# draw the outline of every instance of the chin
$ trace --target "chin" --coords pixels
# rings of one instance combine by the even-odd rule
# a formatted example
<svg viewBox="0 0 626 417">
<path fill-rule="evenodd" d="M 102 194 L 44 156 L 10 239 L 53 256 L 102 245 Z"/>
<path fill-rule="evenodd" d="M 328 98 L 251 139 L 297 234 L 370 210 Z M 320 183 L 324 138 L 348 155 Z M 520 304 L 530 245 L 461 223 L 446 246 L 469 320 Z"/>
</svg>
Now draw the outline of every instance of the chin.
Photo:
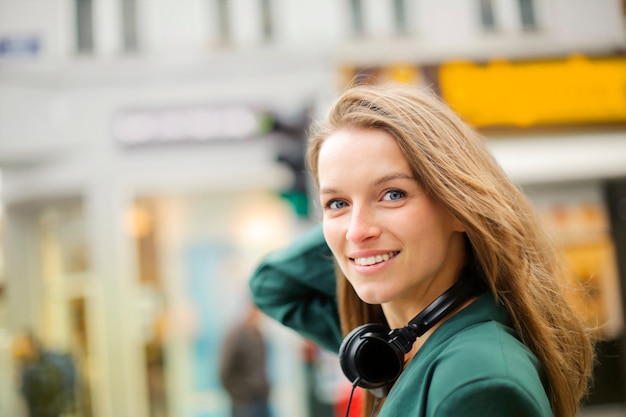
<svg viewBox="0 0 626 417">
<path fill-rule="evenodd" d="M 382 304 L 388 301 L 385 297 L 381 297 L 381 292 L 374 289 L 354 289 L 360 299 L 364 302 L 368 304 Z"/>
</svg>

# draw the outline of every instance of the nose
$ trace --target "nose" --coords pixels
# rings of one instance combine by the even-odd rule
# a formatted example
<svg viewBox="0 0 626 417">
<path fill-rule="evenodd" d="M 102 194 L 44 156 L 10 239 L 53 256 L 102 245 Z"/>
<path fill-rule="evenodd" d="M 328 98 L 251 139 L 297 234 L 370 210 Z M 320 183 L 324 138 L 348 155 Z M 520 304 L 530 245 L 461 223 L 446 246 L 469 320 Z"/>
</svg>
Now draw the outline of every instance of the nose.
<svg viewBox="0 0 626 417">
<path fill-rule="evenodd" d="M 380 235 L 380 228 L 377 223 L 375 213 L 369 207 L 359 207 L 353 206 L 352 214 L 346 235 L 346 240 L 356 243 L 362 242 L 376 237 Z"/>
</svg>

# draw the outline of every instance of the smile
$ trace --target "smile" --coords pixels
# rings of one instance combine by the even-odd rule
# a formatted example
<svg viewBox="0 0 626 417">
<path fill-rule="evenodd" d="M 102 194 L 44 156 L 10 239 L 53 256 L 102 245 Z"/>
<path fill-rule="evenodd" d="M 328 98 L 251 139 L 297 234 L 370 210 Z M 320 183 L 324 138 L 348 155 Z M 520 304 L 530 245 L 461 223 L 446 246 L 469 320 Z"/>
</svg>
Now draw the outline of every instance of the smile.
<svg viewBox="0 0 626 417">
<path fill-rule="evenodd" d="M 384 262 L 397 255 L 400 251 L 395 251 L 383 254 L 361 258 L 352 258 L 353 262 L 357 265 L 364 266 L 374 265 L 379 263 Z"/>
</svg>

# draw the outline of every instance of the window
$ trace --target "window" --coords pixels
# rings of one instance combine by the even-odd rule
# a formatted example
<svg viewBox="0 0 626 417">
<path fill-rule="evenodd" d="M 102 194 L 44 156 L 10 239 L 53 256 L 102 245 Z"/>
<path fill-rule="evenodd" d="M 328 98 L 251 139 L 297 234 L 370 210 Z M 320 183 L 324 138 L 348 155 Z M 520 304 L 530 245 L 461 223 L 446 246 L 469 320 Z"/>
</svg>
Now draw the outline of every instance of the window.
<svg viewBox="0 0 626 417">
<path fill-rule="evenodd" d="M 93 4 L 92 0 L 76 0 L 75 5 L 76 31 L 76 44 L 77 52 L 81 54 L 92 54 L 94 45 L 93 38 Z"/>
<path fill-rule="evenodd" d="M 496 29 L 495 18 L 494 13 L 493 0 L 479 0 L 481 24 L 483 28 L 488 31 L 493 31 Z"/>
<path fill-rule="evenodd" d="M 217 4 L 217 21 L 218 33 L 219 41 L 225 44 L 230 42 L 231 38 L 230 17 L 229 0 L 216 0 Z"/>
<path fill-rule="evenodd" d="M 262 37 L 265 42 L 272 40 L 274 33 L 273 22 L 271 10 L 271 0 L 261 0 L 261 17 Z"/>
<path fill-rule="evenodd" d="M 122 0 L 122 18 L 123 40 L 123 47 L 125 52 L 136 52 L 138 49 L 137 24 L 137 5 L 136 0 Z"/>
<path fill-rule="evenodd" d="M 525 31 L 533 31 L 537 29 L 537 25 L 533 0 L 518 0 L 519 7 L 522 27 Z"/>
<path fill-rule="evenodd" d="M 362 37 L 364 34 L 364 26 L 363 17 L 362 0 L 350 0 L 352 23 L 353 34 L 357 37 Z"/>
<path fill-rule="evenodd" d="M 393 4 L 394 10 L 394 21 L 396 33 L 401 36 L 407 35 L 408 31 L 407 19 L 406 14 L 406 0 L 394 0 Z"/>
</svg>

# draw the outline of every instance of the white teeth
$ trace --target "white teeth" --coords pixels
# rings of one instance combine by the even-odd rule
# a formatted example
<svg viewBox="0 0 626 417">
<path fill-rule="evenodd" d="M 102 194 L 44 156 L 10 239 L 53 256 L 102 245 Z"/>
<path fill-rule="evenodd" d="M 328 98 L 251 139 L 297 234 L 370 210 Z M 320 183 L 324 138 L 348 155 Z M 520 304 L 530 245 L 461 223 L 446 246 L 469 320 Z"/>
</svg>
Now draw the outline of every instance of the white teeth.
<svg viewBox="0 0 626 417">
<path fill-rule="evenodd" d="M 385 254 L 373 256 L 362 258 L 354 258 L 354 260 L 355 264 L 363 266 L 373 265 L 388 260 L 395 255 L 395 252 L 391 252 Z"/>
</svg>

